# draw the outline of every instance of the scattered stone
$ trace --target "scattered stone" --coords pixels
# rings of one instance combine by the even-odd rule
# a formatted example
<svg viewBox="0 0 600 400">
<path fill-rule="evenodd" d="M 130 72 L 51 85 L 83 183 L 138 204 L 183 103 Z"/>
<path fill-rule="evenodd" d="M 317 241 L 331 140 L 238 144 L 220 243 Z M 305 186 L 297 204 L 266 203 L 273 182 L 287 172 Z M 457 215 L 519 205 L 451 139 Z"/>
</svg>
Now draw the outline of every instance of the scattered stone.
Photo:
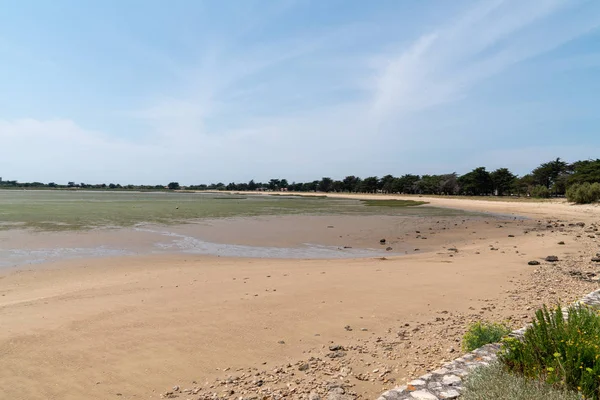
<svg viewBox="0 0 600 400">
<path fill-rule="evenodd" d="M 298 368 L 299 371 L 305 371 L 309 369 L 309 364 L 307 363 L 302 363 Z"/>
<path fill-rule="evenodd" d="M 316 392 L 312 391 L 312 393 L 311 391 L 308 397 L 308 400 L 321 400 L 321 398 Z"/>
<path fill-rule="evenodd" d="M 386 239 L 385 238 L 380 240 L 380 244 L 384 245 L 386 243 Z"/>
<path fill-rule="evenodd" d="M 390 251 L 394 249 L 392 247 L 388 247 L 387 246 L 386 251 Z"/>
<path fill-rule="evenodd" d="M 463 389 L 463 381 L 472 368 L 493 362 L 497 348 L 491 345 L 464 355 L 459 349 L 463 328 L 470 322 L 484 317 L 493 320 L 506 317 L 511 323 L 521 325 L 531 318 L 531 313 L 542 304 L 552 304 L 559 298 L 576 298 L 578 294 L 597 288 L 600 277 L 600 264 L 587 262 L 599 249 L 598 239 L 587 239 L 588 229 L 565 228 L 559 233 L 558 223 L 552 221 L 552 229 L 556 229 L 555 234 L 546 229 L 544 223 L 531 230 L 531 234 L 544 233 L 551 243 L 573 240 L 578 244 L 578 253 L 561 255 L 561 263 L 553 265 L 535 260 L 528 263 L 537 267 L 522 272 L 524 277 L 511 280 L 512 285 L 504 289 L 510 301 L 497 304 L 493 298 L 478 299 L 486 302 L 485 307 L 472 308 L 466 312 L 432 310 L 433 315 L 422 321 L 390 321 L 387 331 L 378 327 L 369 328 L 373 333 L 347 336 L 342 347 L 334 341 L 323 345 L 307 347 L 300 359 L 291 360 L 289 364 L 261 366 L 239 369 L 204 385 L 161 395 L 162 398 L 192 398 L 196 400 L 260 400 L 264 399 L 277 400 L 348 400 L 374 398 L 365 395 L 365 391 L 394 387 L 405 382 L 395 381 L 408 374 L 415 378 L 418 371 L 432 371 L 414 380 L 407 386 L 398 387 L 381 395 L 378 400 L 458 399 Z M 446 258 L 457 252 L 453 246 L 447 249 L 450 254 L 440 247 L 442 257 Z M 368 324 L 366 314 L 359 322 L 359 331 L 364 332 Z M 463 355 L 449 363 L 439 364 L 440 360 L 453 358 Z M 577 232 L 584 233 L 580 239 L 574 239 Z M 468 258 L 476 249 L 463 253 Z M 600 307 L 600 294 L 594 300 Z M 348 324 L 344 329 L 353 331 Z M 496 242 L 488 247 L 500 246 Z M 596 257 L 600 263 L 600 253 Z"/>
<path fill-rule="evenodd" d="M 545 261 L 550 262 L 555 262 L 559 261 L 559 258 L 556 256 L 552 255 L 545 257 Z"/>
<path fill-rule="evenodd" d="M 327 400 L 352 400 L 356 399 L 356 397 L 352 395 L 343 394 L 335 393 L 329 393 L 327 397 Z"/>
<path fill-rule="evenodd" d="M 442 399 L 455 399 L 459 397 L 461 395 L 460 394 L 457 390 L 451 389 L 449 390 L 440 392 L 440 395 Z"/>
<path fill-rule="evenodd" d="M 515 237 L 515 235 L 509 234 L 508 237 L 513 238 Z"/>
<path fill-rule="evenodd" d="M 460 377 L 459 377 L 455 375 L 445 375 L 442 379 L 442 383 L 446 385 L 455 385 L 463 381 L 462 380 Z"/>
<path fill-rule="evenodd" d="M 418 390 L 420 391 L 415 391 L 410 393 L 410 395 L 413 399 L 420 400 L 439 400 L 439 398 L 428 391 L 422 390 Z"/>
<path fill-rule="evenodd" d="M 277 344 L 281 344 L 281 345 L 285 344 L 285 341 L 281 340 L 277 342 L 279 343 Z"/>
<path fill-rule="evenodd" d="M 345 357 L 346 356 L 346 352 L 342 351 L 333 351 L 335 352 L 328 353 L 327 356 L 328 357 L 332 359 Z"/>
<path fill-rule="evenodd" d="M 593 262 L 599 262 L 600 264 L 600 257 L 594 257 L 590 260 Z"/>
<path fill-rule="evenodd" d="M 559 243 L 558 241 L 558 245 L 565 245 L 565 242 L 564 241 L 560 241 Z"/>
</svg>

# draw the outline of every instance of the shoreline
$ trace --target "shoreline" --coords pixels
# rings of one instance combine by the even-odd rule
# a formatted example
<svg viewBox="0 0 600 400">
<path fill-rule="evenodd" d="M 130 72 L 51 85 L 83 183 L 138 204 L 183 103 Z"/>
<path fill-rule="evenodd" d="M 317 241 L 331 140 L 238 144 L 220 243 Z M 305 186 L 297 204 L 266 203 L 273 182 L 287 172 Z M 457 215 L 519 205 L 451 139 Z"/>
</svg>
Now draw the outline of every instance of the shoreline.
<svg viewBox="0 0 600 400">
<path fill-rule="evenodd" d="M 412 200 L 427 201 L 429 206 L 460 210 L 503 214 L 513 216 L 522 216 L 534 218 L 551 214 L 556 218 L 567 218 L 588 217 L 595 212 L 600 212 L 600 203 L 582 205 L 569 203 L 566 199 L 545 199 L 519 198 L 492 196 L 481 196 L 480 198 L 471 196 L 443 196 L 388 194 L 379 193 L 375 194 L 355 193 L 309 192 L 265 192 L 231 191 L 207 191 L 211 193 L 248 194 L 269 196 L 290 195 L 304 197 L 326 197 L 342 199 L 371 200 Z"/>
<path fill-rule="evenodd" d="M 43 232 L 19 229 L 0 231 L 0 268 L 13 268 L 20 264 L 37 264 L 75 258 L 80 259 L 117 256 L 158 254 L 182 254 L 250 258 L 310 259 L 364 258 L 394 256 L 430 251 L 451 243 L 453 239 L 450 229 L 456 225 L 468 224 L 474 229 L 486 229 L 484 223 L 513 221 L 515 217 L 492 214 L 460 212 L 450 213 L 429 208 L 425 210 L 401 210 L 396 214 L 312 214 L 247 216 L 197 219 L 184 224 L 163 225 L 154 223 L 137 224 L 132 227 L 111 227 L 86 230 Z M 387 238 L 385 245 L 380 242 L 380 238 Z M 413 232 L 423 230 L 422 236 Z"/>
<path fill-rule="evenodd" d="M 539 202 L 539 206 L 522 209 L 525 216 L 544 215 L 543 220 L 531 219 L 476 226 L 453 226 L 443 231 L 453 242 L 436 241 L 433 251 L 394 257 L 334 260 L 251 259 L 189 255 L 158 255 L 95 259 L 76 259 L 0 273 L 0 319 L 9 327 L 0 333 L 0 350 L 6 367 L 0 381 L 6 398 L 58 399 L 99 398 L 159 398 L 175 386 L 199 390 L 194 396 L 177 392 L 180 398 L 209 399 L 216 393 L 221 397 L 280 396 L 303 399 L 312 391 L 326 397 L 334 382 L 355 398 L 370 399 L 461 354 L 459 339 L 470 321 L 510 319 L 513 327 L 521 327 L 539 305 L 574 300 L 598 287 L 597 281 L 584 278 L 595 269 L 587 257 L 598 250 L 597 234 L 588 227 L 599 220 L 584 209 Z M 545 263 L 542 258 L 551 254 L 559 256 L 559 263 Z M 330 346 L 342 346 L 344 355 L 330 351 Z M 488 208 L 512 211 L 518 210 L 504 205 Z M 528 260 L 540 260 L 541 266 L 527 266 Z M 586 226 L 568 226 L 581 220 Z"/>
</svg>

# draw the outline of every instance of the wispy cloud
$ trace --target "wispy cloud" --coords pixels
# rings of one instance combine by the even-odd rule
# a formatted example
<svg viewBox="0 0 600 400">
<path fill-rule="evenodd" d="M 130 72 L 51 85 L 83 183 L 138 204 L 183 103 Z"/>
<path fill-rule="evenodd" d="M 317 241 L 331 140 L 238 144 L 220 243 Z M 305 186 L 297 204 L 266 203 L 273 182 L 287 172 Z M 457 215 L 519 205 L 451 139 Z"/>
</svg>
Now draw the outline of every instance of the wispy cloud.
<svg viewBox="0 0 600 400">
<path fill-rule="evenodd" d="M 0 159 L 0 169 L 15 174 L 26 169 L 29 173 L 23 179 L 105 180 L 117 175 L 122 183 L 179 180 L 186 184 L 219 179 L 228 180 L 267 179 L 273 173 L 293 179 L 313 179 L 320 175 L 401 173 L 406 172 L 447 172 L 431 170 L 450 165 L 451 170 L 459 169 L 462 161 L 478 164 L 497 156 L 514 157 L 517 162 L 535 164 L 556 150 L 557 144 L 541 146 L 535 157 L 523 157 L 524 152 L 506 148 L 496 151 L 474 151 L 468 143 L 479 143 L 482 129 L 493 133 L 495 139 L 514 137 L 525 124 L 541 122 L 549 111 L 542 103 L 535 106 L 535 118 L 525 118 L 517 100 L 509 111 L 490 103 L 478 108 L 478 88 L 529 60 L 548 53 L 596 29 L 600 23 L 600 3 L 593 0 L 496 0 L 473 3 L 469 9 L 448 8 L 448 17 L 436 27 L 413 31 L 410 37 L 389 37 L 393 29 L 383 29 L 372 22 L 352 20 L 330 26 L 268 35 L 256 34 L 277 19 L 291 17 L 304 2 L 275 3 L 269 10 L 245 8 L 231 19 L 240 25 L 236 32 L 203 32 L 203 37 L 181 37 L 187 51 L 185 57 L 125 32 L 116 43 L 137 59 L 151 63 L 168 84 L 160 85 L 151 96 L 116 114 L 144 133 L 133 140 L 86 128 L 86 123 L 72 119 L 0 119 L 0 137 L 9 148 L 30 147 L 27 159 L 14 153 Z M 597 48 L 594 55 L 579 54 L 568 58 L 578 65 L 597 65 Z M 565 157 L 588 154 L 584 147 L 570 147 Z M 510 125 L 501 120 L 506 116 L 519 119 L 523 126 Z M 515 130 L 511 135 L 502 133 L 502 126 Z M 45 168 L 31 169 L 31 160 Z M 456 152 L 455 158 L 445 157 L 450 151 Z M 548 64 L 561 69 L 560 63 Z"/>
<path fill-rule="evenodd" d="M 463 98 L 474 85 L 503 71 L 518 63 L 552 50 L 565 43 L 600 26 L 600 8 L 591 4 L 593 8 L 582 21 L 580 12 L 572 16 L 569 11 L 583 3 L 566 0 L 547 0 L 532 2 L 513 0 L 497 0 L 479 4 L 447 25 L 423 35 L 408 48 L 378 61 L 381 66 L 376 72 L 373 87 L 373 113 L 379 118 L 401 115 Z M 557 13 L 561 14 L 559 20 L 553 20 L 551 26 L 545 24 Z"/>
</svg>

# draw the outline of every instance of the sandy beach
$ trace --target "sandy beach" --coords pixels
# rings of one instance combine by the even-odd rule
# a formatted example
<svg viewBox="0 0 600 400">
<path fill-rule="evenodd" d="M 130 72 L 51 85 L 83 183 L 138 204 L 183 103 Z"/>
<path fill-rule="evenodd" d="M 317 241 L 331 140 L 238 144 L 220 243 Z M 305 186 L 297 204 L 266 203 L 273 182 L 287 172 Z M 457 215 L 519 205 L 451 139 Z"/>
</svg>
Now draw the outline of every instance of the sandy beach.
<svg viewBox="0 0 600 400">
<path fill-rule="evenodd" d="M 236 226 L 207 233 L 211 241 L 253 245 L 259 244 L 252 231 L 271 232 L 263 239 L 273 246 L 290 246 L 305 242 L 318 228 L 325 243 L 334 246 L 380 246 L 379 239 L 385 238 L 395 250 L 378 257 L 339 259 L 267 259 L 179 254 L 165 254 L 76 259 L 0 271 L 0 399 L 155 399 L 177 395 L 181 399 L 236 398 L 306 398 L 311 391 L 324 396 L 334 384 L 362 399 L 374 399 L 379 393 L 461 354 L 460 339 L 470 320 L 508 320 L 513 327 L 523 326 L 539 305 L 572 301 L 598 287 L 596 275 L 600 266 L 589 261 L 600 249 L 596 227 L 600 222 L 600 207 L 574 206 L 561 202 L 510 202 L 444 198 L 422 198 L 435 206 L 524 217 L 528 219 L 485 217 L 417 221 L 408 228 L 384 219 L 370 226 L 348 217 L 333 221 L 313 220 L 294 238 L 283 239 L 284 231 L 268 230 L 258 218 L 253 225 Z M 558 255 L 558 263 L 544 262 L 547 255 Z M 530 260 L 540 260 L 540 266 L 527 265 Z M 383 198 L 363 194 L 352 198 Z"/>
</svg>

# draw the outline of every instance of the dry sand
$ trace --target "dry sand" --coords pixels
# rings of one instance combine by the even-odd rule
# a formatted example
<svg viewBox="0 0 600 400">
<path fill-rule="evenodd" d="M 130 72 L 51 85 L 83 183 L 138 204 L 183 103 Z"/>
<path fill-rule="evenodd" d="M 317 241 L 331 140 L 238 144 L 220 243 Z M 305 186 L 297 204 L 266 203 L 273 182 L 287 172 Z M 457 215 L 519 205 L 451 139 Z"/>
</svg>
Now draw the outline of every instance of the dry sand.
<svg viewBox="0 0 600 400">
<path fill-rule="evenodd" d="M 167 255 L 74 260 L 0 273 L 0 399 L 156 399 L 176 385 L 197 389 L 197 394 L 174 392 L 181 398 L 214 398 L 213 392 L 224 398 L 305 398 L 311 390 L 323 395 L 331 388 L 341 384 L 346 392 L 367 399 L 460 354 L 460 338 L 469 322 L 480 319 L 509 320 L 514 327 L 523 325 L 539 304 L 573 300 L 598 287 L 594 274 L 600 267 L 589 260 L 600 248 L 592 223 L 600 222 L 598 207 L 548 203 L 488 202 L 471 200 L 431 199 L 432 205 L 529 216 L 540 220 L 470 221 L 443 229 L 428 225 L 427 241 L 412 235 L 407 240 L 428 244 L 431 251 L 396 257 L 342 260 L 276 260 Z M 559 263 L 544 263 L 544 256 L 558 255 Z M 345 347 L 343 354 L 328 350 L 331 344 Z M 527 266 L 528 260 L 541 260 L 541 266 Z M 586 227 L 568 225 L 575 222 L 586 222 Z"/>
</svg>

